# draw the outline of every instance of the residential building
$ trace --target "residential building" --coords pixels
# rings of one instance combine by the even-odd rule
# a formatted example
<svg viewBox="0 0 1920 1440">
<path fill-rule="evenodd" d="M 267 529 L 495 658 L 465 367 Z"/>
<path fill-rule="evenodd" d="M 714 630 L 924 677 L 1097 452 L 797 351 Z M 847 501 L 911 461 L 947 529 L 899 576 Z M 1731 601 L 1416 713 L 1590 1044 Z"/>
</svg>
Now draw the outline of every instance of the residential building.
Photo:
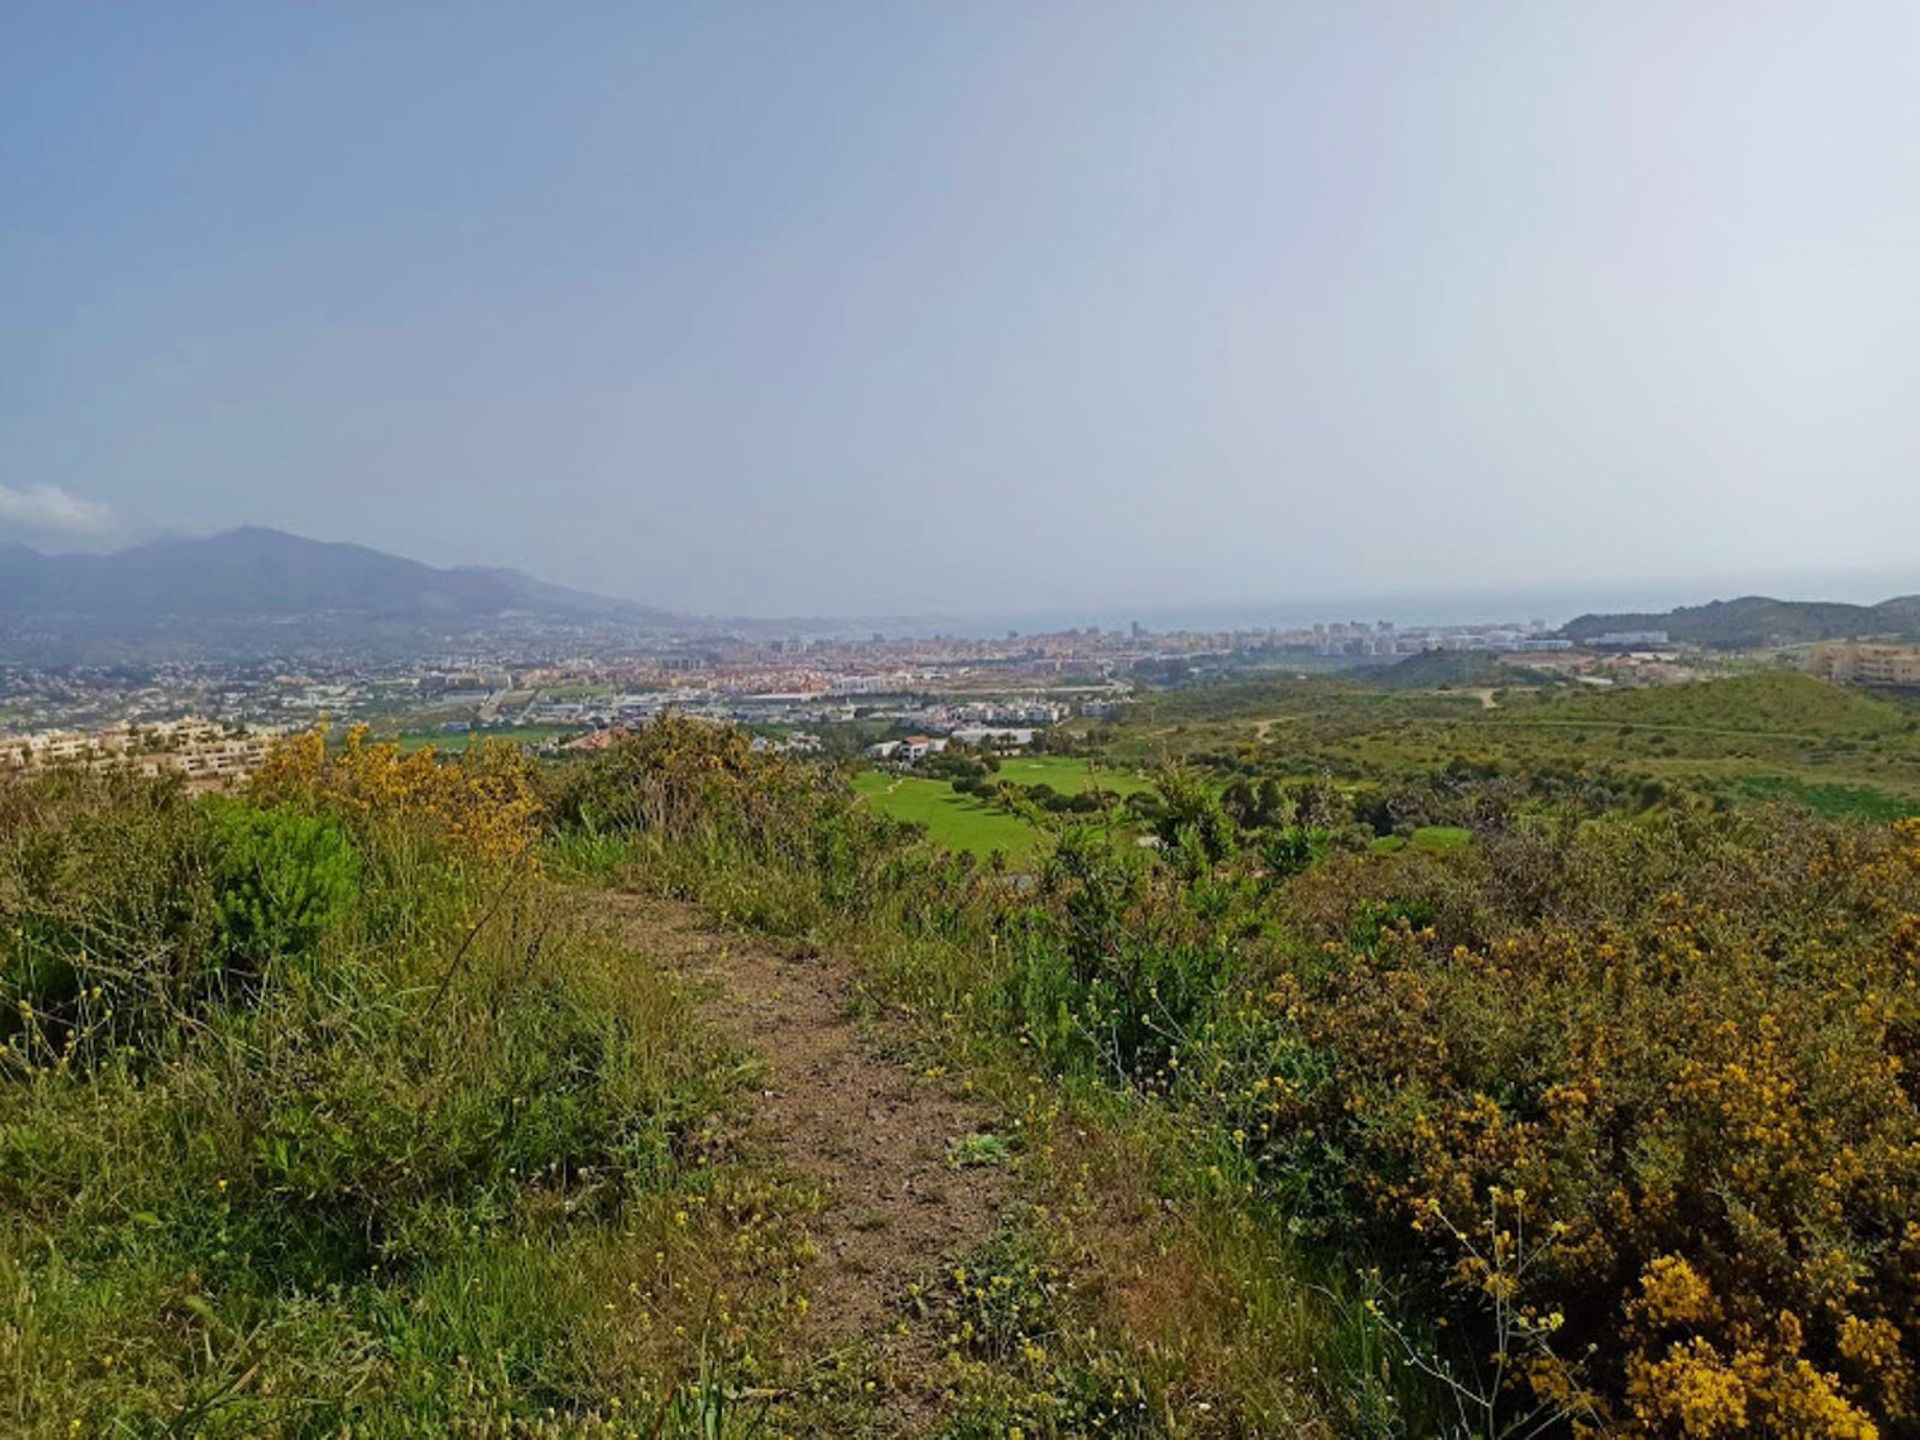
<svg viewBox="0 0 1920 1440">
<path fill-rule="evenodd" d="M 225 725 L 195 718 L 147 725 L 121 725 L 94 732 L 52 731 L 0 740 L 0 771 L 32 772 L 67 767 L 90 769 L 127 767 L 148 775 L 179 773 L 193 789 L 231 788 L 245 783 L 279 737 L 279 731 Z"/>
<path fill-rule="evenodd" d="M 1879 687 L 1920 688 L 1920 647 L 1840 642 L 1821 645 L 1815 649 L 1812 662 L 1814 672 L 1834 682 Z"/>
</svg>

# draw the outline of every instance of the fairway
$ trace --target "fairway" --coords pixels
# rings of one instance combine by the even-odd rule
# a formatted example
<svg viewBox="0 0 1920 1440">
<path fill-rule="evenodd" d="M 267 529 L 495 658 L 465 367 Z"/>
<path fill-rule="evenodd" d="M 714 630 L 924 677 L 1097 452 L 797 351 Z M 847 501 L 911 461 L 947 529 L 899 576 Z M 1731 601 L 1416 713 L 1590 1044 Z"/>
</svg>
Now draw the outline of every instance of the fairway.
<svg viewBox="0 0 1920 1440">
<path fill-rule="evenodd" d="M 1021 785 L 1045 784 L 1061 794 L 1073 794 L 1096 788 L 1123 796 L 1153 789 L 1153 782 L 1147 776 L 1132 770 L 1103 767 L 1090 768 L 1086 760 L 1067 756 L 1034 756 L 1003 759 L 993 778 Z"/>
<path fill-rule="evenodd" d="M 1410 842 L 1415 849 L 1443 853 L 1462 849 L 1471 843 L 1471 832 L 1465 828 L 1450 826 L 1426 826 L 1415 829 Z M 1409 842 L 1398 836 L 1383 836 L 1371 842 L 1372 852 L 1378 854 L 1390 854 L 1406 848 Z"/>
<path fill-rule="evenodd" d="M 1024 860 L 1032 854 L 1040 834 L 1029 822 L 954 791 L 947 782 L 892 775 L 886 772 L 868 770 L 854 776 L 855 790 L 891 818 L 926 824 L 931 840 L 947 848 L 983 856 L 1000 849 L 1012 860 Z"/>
<path fill-rule="evenodd" d="M 396 738 L 402 752 L 411 752 L 431 744 L 442 755 L 455 755 L 463 753 L 471 741 L 476 738 L 520 745 L 541 745 L 552 739 L 568 737 L 582 733 L 581 727 L 536 725 L 506 727 L 473 731 L 437 731 L 403 733 Z"/>
<path fill-rule="evenodd" d="M 1760 775 L 1738 778 L 1727 788 L 1738 797 L 1757 801 L 1778 801 L 1801 805 L 1829 819 L 1865 821 L 1869 823 L 1886 824 L 1920 814 L 1920 801 L 1870 788 L 1828 783 L 1810 783 L 1789 777 Z"/>
</svg>

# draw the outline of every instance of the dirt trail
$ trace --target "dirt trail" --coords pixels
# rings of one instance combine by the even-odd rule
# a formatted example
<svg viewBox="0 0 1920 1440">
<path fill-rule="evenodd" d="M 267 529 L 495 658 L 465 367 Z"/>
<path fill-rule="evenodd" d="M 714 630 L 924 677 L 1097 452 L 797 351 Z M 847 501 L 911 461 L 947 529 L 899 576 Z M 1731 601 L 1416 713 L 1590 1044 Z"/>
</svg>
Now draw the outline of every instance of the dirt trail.
<svg viewBox="0 0 1920 1440">
<path fill-rule="evenodd" d="M 937 1082 L 874 1053 L 870 1039 L 848 1017 L 853 980 L 843 963 L 780 942 L 710 929 L 691 906 L 624 894 L 608 898 L 630 947 L 717 989 L 707 1009 L 718 1027 L 765 1062 L 769 1075 L 752 1124 L 776 1163 L 815 1182 L 825 1196 L 816 1236 L 821 1253 L 809 1278 L 811 1307 L 804 1346 L 815 1352 L 873 1336 L 906 1316 L 901 1304 L 908 1286 L 991 1233 L 1008 1193 L 1007 1176 L 995 1167 L 956 1169 L 947 1160 L 953 1140 L 992 1128 L 991 1112 Z M 902 1375 L 925 1374 L 935 1365 L 937 1336 L 909 1333 L 886 1337 Z"/>
</svg>

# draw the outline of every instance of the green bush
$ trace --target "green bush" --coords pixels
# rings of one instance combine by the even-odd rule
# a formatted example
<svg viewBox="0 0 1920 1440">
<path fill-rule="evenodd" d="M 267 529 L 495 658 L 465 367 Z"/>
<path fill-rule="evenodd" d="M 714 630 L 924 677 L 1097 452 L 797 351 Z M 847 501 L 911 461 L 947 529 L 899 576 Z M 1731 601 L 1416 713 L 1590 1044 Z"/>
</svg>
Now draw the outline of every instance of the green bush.
<svg viewBox="0 0 1920 1440">
<path fill-rule="evenodd" d="M 208 837 L 218 943 L 229 968 L 257 975 L 275 960 L 300 960 L 310 956 L 324 934 L 345 914 L 357 891 L 363 870 L 359 854 L 339 824 L 328 818 L 242 802 L 226 802 L 208 807 Z"/>
</svg>

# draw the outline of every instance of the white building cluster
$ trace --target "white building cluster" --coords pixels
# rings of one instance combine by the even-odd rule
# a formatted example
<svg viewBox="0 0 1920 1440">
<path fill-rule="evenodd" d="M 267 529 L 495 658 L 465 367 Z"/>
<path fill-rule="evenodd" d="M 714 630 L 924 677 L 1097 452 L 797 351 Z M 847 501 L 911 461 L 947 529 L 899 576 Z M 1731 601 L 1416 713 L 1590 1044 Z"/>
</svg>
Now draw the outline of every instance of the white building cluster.
<svg viewBox="0 0 1920 1440">
<path fill-rule="evenodd" d="M 233 788 L 249 778 L 279 737 L 279 731 L 228 725 L 197 718 L 149 724 L 124 724 L 96 732 L 50 731 L 0 740 L 0 772 L 25 773 L 68 767 L 88 769 L 129 768 L 146 775 L 179 774 L 195 789 Z"/>
</svg>

